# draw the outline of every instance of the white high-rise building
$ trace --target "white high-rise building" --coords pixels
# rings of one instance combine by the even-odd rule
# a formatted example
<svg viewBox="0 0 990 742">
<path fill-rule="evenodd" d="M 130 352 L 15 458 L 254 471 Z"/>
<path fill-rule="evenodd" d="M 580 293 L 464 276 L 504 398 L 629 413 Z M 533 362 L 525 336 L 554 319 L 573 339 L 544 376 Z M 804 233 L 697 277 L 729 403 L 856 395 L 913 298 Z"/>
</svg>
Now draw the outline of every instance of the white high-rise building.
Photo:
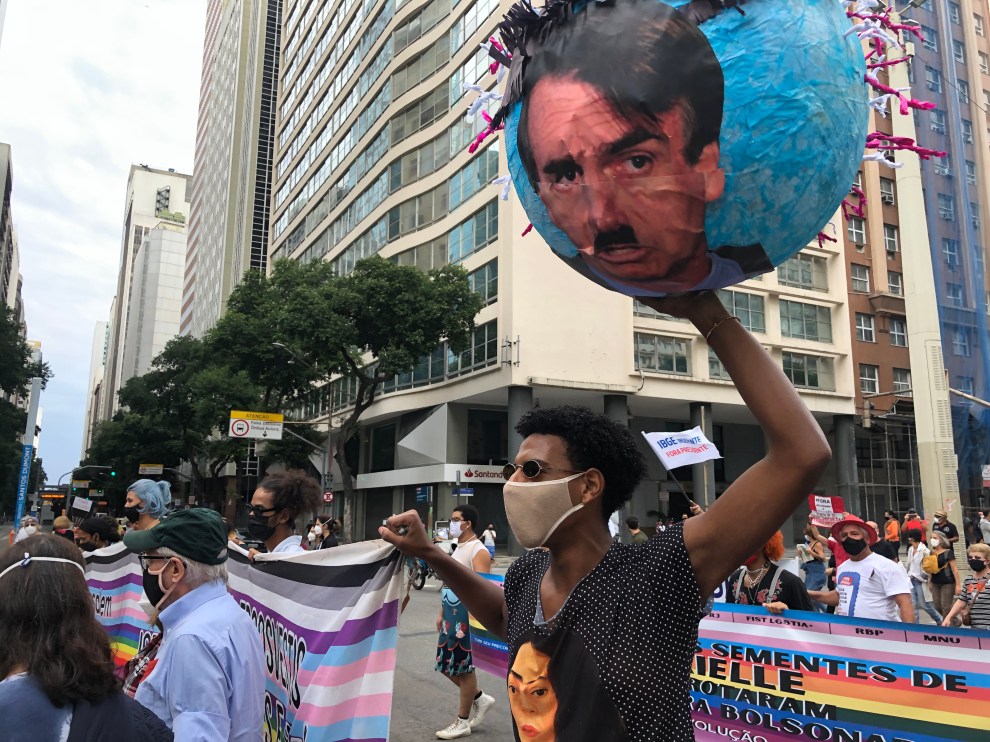
<svg viewBox="0 0 990 742">
<path fill-rule="evenodd" d="M 278 76 L 282 0 L 208 0 L 192 196 L 192 207 L 181 319 L 181 333 L 200 336 L 217 322 L 224 310 L 228 296 L 248 269 L 265 271 L 267 261 L 275 99 Z"/>
<path fill-rule="evenodd" d="M 639 431 L 671 431 L 702 425 L 725 458 L 696 467 L 683 486 L 696 501 L 706 506 L 764 452 L 762 432 L 722 367 L 692 325 L 663 316 L 627 297 L 596 287 L 557 258 L 535 232 L 521 236 L 530 222 L 514 195 L 504 202 L 490 182 L 508 172 L 501 138 L 487 138 L 473 155 L 466 150 L 482 124 L 466 124 L 464 83 L 493 87 L 487 55 L 478 45 L 491 36 L 510 5 L 493 0 L 310 3 L 286 1 L 278 122 L 270 259 L 329 260 L 344 274 L 361 258 L 375 254 L 426 270 L 451 263 L 463 266 L 484 301 L 471 346 L 457 355 L 442 344 L 410 372 L 389 380 L 362 419 L 362 434 L 351 444 L 358 471 L 355 536 L 374 537 L 383 517 L 411 508 L 446 516 L 456 501 L 455 487 L 468 486 L 484 520 L 507 534 L 501 491 L 501 466 L 514 457 L 520 442 L 513 425 L 531 407 L 574 403 L 587 405 Z M 784 369 L 833 443 L 834 461 L 820 484 L 821 492 L 840 493 L 854 480 L 854 388 L 845 263 L 841 247 L 813 244 L 778 271 L 731 288 L 722 298 Z M 650 469 L 628 509 L 643 520 L 686 512 L 687 503 L 643 441 Z M 335 420 L 353 404 L 346 384 L 333 383 L 330 416 Z M 802 524 L 799 513 L 785 535 L 790 540 Z M 812 323 L 791 323 L 793 313 L 815 317 Z"/>
<path fill-rule="evenodd" d="M 101 420 L 100 407 L 102 396 L 100 392 L 104 374 L 108 342 L 108 322 L 98 320 L 95 324 L 91 349 L 88 390 L 87 388 L 87 404 L 84 422 L 80 460 L 86 458 L 87 452 L 92 444 L 93 430 L 95 423 Z"/>
<path fill-rule="evenodd" d="M 110 419 L 118 407 L 117 393 L 123 384 L 133 373 L 125 371 L 124 360 L 126 356 L 125 343 L 130 317 L 133 292 L 133 274 L 139 250 L 149 232 L 167 225 L 184 233 L 189 211 L 189 187 L 192 176 L 178 173 L 173 170 L 157 170 L 144 165 L 132 165 L 128 181 L 123 223 L 121 253 L 116 291 L 111 308 L 109 323 L 106 361 L 101 393 L 99 420 Z"/>
</svg>

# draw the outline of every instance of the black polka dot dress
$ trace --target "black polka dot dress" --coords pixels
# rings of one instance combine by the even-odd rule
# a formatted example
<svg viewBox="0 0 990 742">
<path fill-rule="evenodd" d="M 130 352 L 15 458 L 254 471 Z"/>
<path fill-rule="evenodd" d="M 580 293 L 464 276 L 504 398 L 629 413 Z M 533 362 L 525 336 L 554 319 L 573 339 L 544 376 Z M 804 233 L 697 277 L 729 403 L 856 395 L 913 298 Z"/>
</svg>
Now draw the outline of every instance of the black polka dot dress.
<svg viewBox="0 0 990 742">
<path fill-rule="evenodd" d="M 509 615 L 508 627 L 509 663 L 510 669 L 521 646 L 533 638 L 538 642 L 561 631 L 577 636 L 591 657 L 599 678 L 575 678 L 553 685 L 562 706 L 581 704 L 581 688 L 598 685 L 617 710 L 617 724 L 624 728 L 614 739 L 679 742 L 694 739 L 690 710 L 690 672 L 697 641 L 698 624 L 702 616 L 699 589 L 684 543 L 680 524 L 637 546 L 614 542 L 600 563 L 574 589 L 558 613 L 546 623 L 536 623 L 540 583 L 551 562 L 549 552 L 533 549 L 515 562 L 506 574 L 504 585 Z M 572 742 L 560 736 L 561 742 Z"/>
</svg>

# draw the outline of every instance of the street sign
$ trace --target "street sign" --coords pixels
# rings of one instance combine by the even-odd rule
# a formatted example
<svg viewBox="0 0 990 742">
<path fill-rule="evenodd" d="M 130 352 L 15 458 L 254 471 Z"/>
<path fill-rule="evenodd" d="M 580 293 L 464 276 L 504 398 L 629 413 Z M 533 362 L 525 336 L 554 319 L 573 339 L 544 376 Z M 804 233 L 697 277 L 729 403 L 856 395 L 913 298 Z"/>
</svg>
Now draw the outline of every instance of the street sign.
<svg viewBox="0 0 990 742">
<path fill-rule="evenodd" d="M 90 512 L 92 507 L 92 501 L 77 496 L 73 498 L 72 504 L 72 508 L 84 512 Z"/>
<path fill-rule="evenodd" d="M 71 484 L 73 488 L 88 489 L 90 484 L 90 480 L 72 480 Z"/>
<path fill-rule="evenodd" d="M 466 497 L 474 495 L 474 488 L 463 488 L 453 488 L 453 494 Z"/>
<path fill-rule="evenodd" d="M 229 436 L 234 438 L 282 440 L 284 415 L 277 413 L 269 413 L 232 410 L 230 414 Z"/>
<path fill-rule="evenodd" d="M 429 501 L 430 490 L 429 486 L 421 486 L 416 488 L 415 495 L 415 501 L 418 503 L 424 503 Z"/>
<path fill-rule="evenodd" d="M 143 475 L 159 475 L 163 474 L 164 468 L 163 464 L 139 464 L 138 474 Z"/>
<path fill-rule="evenodd" d="M 326 491 L 323 495 L 323 501 L 328 504 L 332 503 L 334 498 L 334 493 L 331 491 Z"/>
</svg>

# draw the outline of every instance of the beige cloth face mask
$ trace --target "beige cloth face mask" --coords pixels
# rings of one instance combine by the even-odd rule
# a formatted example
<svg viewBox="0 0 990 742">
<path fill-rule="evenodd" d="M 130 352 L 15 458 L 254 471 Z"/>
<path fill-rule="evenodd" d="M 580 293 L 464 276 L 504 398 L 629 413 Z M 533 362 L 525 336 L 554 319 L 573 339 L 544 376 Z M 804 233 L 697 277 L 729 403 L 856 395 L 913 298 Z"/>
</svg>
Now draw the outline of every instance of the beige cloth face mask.
<svg viewBox="0 0 990 742">
<path fill-rule="evenodd" d="M 573 513 L 584 507 L 583 502 L 573 506 L 567 483 L 585 474 L 581 472 L 565 478 L 543 482 L 507 482 L 503 488 L 504 504 L 509 525 L 519 542 L 524 548 L 531 549 L 543 546 L 563 521 Z"/>
</svg>

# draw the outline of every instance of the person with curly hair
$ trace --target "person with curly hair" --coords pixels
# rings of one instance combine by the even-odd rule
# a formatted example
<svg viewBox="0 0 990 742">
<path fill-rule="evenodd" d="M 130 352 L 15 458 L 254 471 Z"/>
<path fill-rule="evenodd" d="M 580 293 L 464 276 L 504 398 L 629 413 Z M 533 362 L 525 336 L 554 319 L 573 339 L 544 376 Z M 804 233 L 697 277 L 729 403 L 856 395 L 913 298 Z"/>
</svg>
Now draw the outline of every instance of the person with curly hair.
<svg viewBox="0 0 990 742">
<path fill-rule="evenodd" d="M 587 648 L 606 694 L 617 711 L 626 740 L 651 740 L 663 729 L 664 740 L 693 740 L 690 703 L 691 666 L 704 606 L 715 588 L 773 535 L 816 484 L 831 456 L 824 434 L 779 365 L 735 317 L 730 316 L 714 293 L 704 293 L 642 300 L 657 311 L 690 320 L 731 375 L 737 389 L 761 427 L 766 443 L 766 455 L 741 474 L 707 510 L 671 527 L 639 546 L 612 541 L 606 521 L 629 499 L 646 473 L 642 442 L 621 423 L 582 407 L 536 408 L 522 416 L 515 429 L 524 438 L 512 464 L 506 465 L 503 495 L 509 525 L 522 546 L 532 549 L 509 567 L 502 589 L 455 561 L 431 543 L 415 510 L 390 517 L 378 533 L 410 556 L 425 559 L 486 629 L 508 641 L 510 667 L 527 636 L 548 637 L 558 632 L 575 632 Z M 565 687 L 554 689 L 563 704 L 573 708 L 590 702 L 580 694 L 595 684 L 589 678 L 571 678 Z M 514 717 L 518 732 L 524 723 Z"/>
<path fill-rule="evenodd" d="M 143 740 L 154 742 L 174 739 L 170 730 L 150 711 L 121 692 L 114 668 L 108 635 L 96 619 L 80 551 L 65 539 L 35 534 L 0 556 L 0 738 L 7 742 L 41 742 Z"/>
<path fill-rule="evenodd" d="M 170 485 L 167 481 L 156 481 L 148 479 L 142 479 L 134 482 L 128 487 L 123 514 L 132 525 L 132 530 L 146 530 L 156 526 L 169 510 L 172 500 Z"/>
<path fill-rule="evenodd" d="M 121 539 L 118 529 L 115 523 L 107 518 L 98 516 L 94 516 L 83 520 L 77 528 L 75 536 L 76 543 L 83 551 L 92 551 L 106 547 L 117 542 Z"/>
<path fill-rule="evenodd" d="M 316 511 L 322 506 L 322 489 L 317 481 L 300 470 L 291 470 L 268 476 L 259 484 L 252 497 L 250 509 L 248 530 L 251 537 L 262 542 L 269 553 L 297 553 L 306 551 L 301 544 L 302 536 L 295 534 L 295 520 L 300 515 Z M 252 556 L 258 552 L 252 548 Z"/>
<path fill-rule="evenodd" d="M 726 595 L 726 603 L 763 606 L 771 613 L 780 614 L 787 610 L 815 611 L 814 607 L 804 584 L 800 578 L 777 564 L 784 554 L 784 535 L 778 530 L 761 549 L 749 557 L 741 568 L 728 578 L 730 589 Z"/>
</svg>

